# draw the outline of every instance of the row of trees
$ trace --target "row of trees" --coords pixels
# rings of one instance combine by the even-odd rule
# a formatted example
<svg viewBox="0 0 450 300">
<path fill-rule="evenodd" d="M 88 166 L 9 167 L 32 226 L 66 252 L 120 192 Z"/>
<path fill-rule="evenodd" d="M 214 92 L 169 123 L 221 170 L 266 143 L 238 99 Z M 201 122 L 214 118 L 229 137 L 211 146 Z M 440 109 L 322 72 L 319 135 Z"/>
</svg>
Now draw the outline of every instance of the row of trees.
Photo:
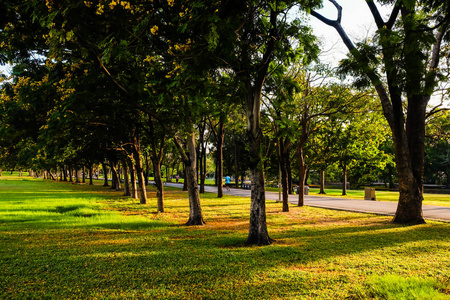
<svg viewBox="0 0 450 300">
<path fill-rule="evenodd" d="M 321 1 L 198 1 L 180 2 L 171 0 L 129 1 L 106 0 L 102 1 L 28 1 L 6 0 L 1 3 L 0 61 L 14 63 L 13 76 L 3 81 L 1 99 L 2 157 L 9 161 L 16 156 L 18 164 L 43 169 L 90 167 L 97 163 L 108 164 L 114 179 L 119 161 L 134 184 L 136 174 L 140 192 L 140 203 L 147 203 L 143 162 L 146 157 L 151 160 L 157 189 L 158 211 L 164 211 L 161 164 L 165 156 L 181 157 L 189 196 L 190 216 L 187 225 L 203 225 L 197 176 L 199 170 L 200 182 L 204 182 L 208 135 L 215 139 L 219 198 L 222 194 L 224 132 L 242 132 L 240 120 L 245 118 L 245 140 L 236 135 L 235 156 L 246 157 L 241 169 L 249 168 L 252 182 L 252 195 L 248 243 L 269 244 L 271 240 L 267 231 L 265 208 L 265 171 L 269 166 L 270 148 L 276 147 L 283 188 L 284 210 L 288 210 L 287 202 L 293 157 L 298 161 L 299 184 L 303 185 L 314 152 L 317 168 L 323 171 L 331 161 L 339 161 L 344 172 L 356 161 L 386 163 L 379 145 L 393 143 L 400 190 L 400 201 L 395 221 L 401 223 L 423 223 L 422 212 L 426 104 L 442 76 L 439 59 L 446 50 L 444 37 L 447 32 L 448 7 L 445 1 L 434 1 L 425 7 L 418 1 L 382 1 L 394 4 L 390 21 L 383 22 L 373 1 L 367 1 L 379 28 L 376 39 L 353 46 L 340 26 L 340 6 L 334 1 L 339 13 L 336 21 L 327 20 L 314 11 Z M 378 129 L 383 126 L 369 89 L 357 91 L 331 78 L 325 68 L 311 68 L 319 51 L 317 42 L 301 16 L 292 18 L 292 10 L 308 12 L 336 28 L 352 52 L 340 71 L 353 74 L 359 85 L 373 86 L 381 100 L 381 107 L 393 133 L 390 137 Z M 302 192 L 298 204 L 303 205 Z M 438 109 L 430 112 L 438 116 Z"/>
</svg>

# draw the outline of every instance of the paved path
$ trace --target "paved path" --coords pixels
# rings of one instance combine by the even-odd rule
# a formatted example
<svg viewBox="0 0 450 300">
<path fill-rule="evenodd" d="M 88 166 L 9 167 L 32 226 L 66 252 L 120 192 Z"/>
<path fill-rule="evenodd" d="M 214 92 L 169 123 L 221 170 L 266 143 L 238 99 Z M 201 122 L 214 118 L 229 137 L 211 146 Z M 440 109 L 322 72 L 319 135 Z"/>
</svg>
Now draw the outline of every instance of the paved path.
<svg viewBox="0 0 450 300">
<path fill-rule="evenodd" d="M 315 207 L 339 210 L 378 214 L 383 215 L 394 215 L 397 207 L 397 202 L 379 201 L 359 200 L 343 198 L 309 195 L 305 197 L 305 205 Z M 423 215 L 426 220 L 436 220 L 450 222 L 450 207 L 426 205 L 423 205 Z M 228 191 L 224 188 L 224 194 L 245 197 L 250 197 L 250 190 L 236 189 L 233 188 Z M 266 199 L 277 201 L 279 197 L 277 192 L 266 192 Z M 217 193 L 217 187 L 213 186 L 205 186 L 205 192 Z M 298 200 L 298 195 L 289 195 L 289 202 L 295 204 Z M 181 187 L 181 184 L 171 183 L 165 183 L 166 186 Z"/>
</svg>

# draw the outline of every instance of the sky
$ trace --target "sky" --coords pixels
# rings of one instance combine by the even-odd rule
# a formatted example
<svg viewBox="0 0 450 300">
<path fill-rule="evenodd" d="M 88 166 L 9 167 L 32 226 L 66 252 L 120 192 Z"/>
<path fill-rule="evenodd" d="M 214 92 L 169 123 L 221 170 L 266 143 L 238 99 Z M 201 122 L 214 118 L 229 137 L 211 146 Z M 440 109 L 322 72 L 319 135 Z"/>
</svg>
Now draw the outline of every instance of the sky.
<svg viewBox="0 0 450 300">
<path fill-rule="evenodd" d="M 376 30 L 376 26 L 373 18 L 365 0 L 337 0 L 342 7 L 342 15 L 341 24 L 348 35 L 353 42 L 359 41 L 373 34 Z M 321 59 L 336 66 L 341 59 L 346 57 L 348 51 L 335 29 L 323 23 L 314 17 L 310 16 L 310 24 L 313 29 L 314 34 L 323 40 L 323 51 Z M 334 20 L 337 18 L 337 9 L 329 1 L 324 0 L 324 7 L 317 11 L 325 17 Z M 391 8 L 388 6 L 378 6 L 380 13 L 386 20 L 390 14 Z"/>
</svg>

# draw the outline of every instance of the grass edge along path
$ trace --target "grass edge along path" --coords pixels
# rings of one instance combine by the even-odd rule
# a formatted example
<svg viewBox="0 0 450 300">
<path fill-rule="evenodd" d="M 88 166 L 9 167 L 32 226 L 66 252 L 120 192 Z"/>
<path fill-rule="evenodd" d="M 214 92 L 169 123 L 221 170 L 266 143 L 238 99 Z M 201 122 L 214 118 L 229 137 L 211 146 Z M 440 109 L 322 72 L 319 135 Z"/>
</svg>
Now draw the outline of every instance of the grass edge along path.
<svg viewBox="0 0 450 300">
<path fill-rule="evenodd" d="M 207 224 L 203 226 L 187 227 L 181 225 L 187 220 L 189 211 L 186 192 L 168 189 L 165 204 L 167 213 L 156 214 L 155 191 L 150 187 L 150 205 L 141 205 L 135 200 L 122 197 L 121 193 L 99 186 L 78 185 L 38 180 L 13 178 L 6 180 L 0 179 L 0 298 L 33 299 L 290 299 L 450 299 L 450 224 L 434 222 L 418 226 L 397 226 L 389 223 L 390 217 L 292 206 L 290 213 L 282 213 L 279 203 L 266 203 L 269 232 L 276 242 L 268 247 L 246 246 L 245 241 L 248 229 L 249 199 L 229 196 L 218 200 L 214 194 L 202 194 L 202 206 Z"/>
</svg>

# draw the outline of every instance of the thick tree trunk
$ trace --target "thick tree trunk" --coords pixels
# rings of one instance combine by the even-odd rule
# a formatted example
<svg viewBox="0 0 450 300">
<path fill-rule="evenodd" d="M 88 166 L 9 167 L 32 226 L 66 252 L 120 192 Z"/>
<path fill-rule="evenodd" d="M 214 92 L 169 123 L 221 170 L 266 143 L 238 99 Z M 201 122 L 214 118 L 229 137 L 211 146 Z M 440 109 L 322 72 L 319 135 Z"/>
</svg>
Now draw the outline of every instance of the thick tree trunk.
<svg viewBox="0 0 450 300">
<path fill-rule="evenodd" d="M 425 117 L 427 100 L 416 95 L 415 99 L 410 99 L 408 103 L 415 103 L 415 105 L 408 105 L 408 112 L 406 130 L 404 130 L 404 124 L 402 115 L 396 117 L 397 122 L 393 122 L 393 128 L 391 127 L 393 132 L 395 155 L 399 185 L 399 200 L 396 212 L 393 221 L 394 223 L 407 224 L 420 224 L 425 223 L 422 212 L 423 192 L 424 147 L 425 135 Z M 394 115 L 399 114 L 394 111 Z M 422 103 L 420 106 L 416 103 Z"/>
<path fill-rule="evenodd" d="M 261 150 L 261 145 L 262 135 L 260 119 L 260 92 L 251 99 L 247 99 L 247 133 L 249 142 L 249 146 L 251 179 L 251 199 L 250 222 L 247 243 L 261 245 L 269 245 L 272 241 L 268 234 L 266 218 L 265 199 L 265 181 L 263 164 Z"/>
<path fill-rule="evenodd" d="M 75 183 L 80 183 L 79 172 L 78 168 L 76 166 L 75 168 Z"/>
<path fill-rule="evenodd" d="M 298 197 L 298 206 L 304 206 L 304 193 L 306 178 L 307 166 L 304 159 L 303 153 L 303 149 L 300 145 L 298 149 L 299 170 L 299 176 Z"/>
<path fill-rule="evenodd" d="M 105 162 L 102 162 L 102 166 L 104 177 L 104 182 L 103 186 L 109 186 L 108 179 L 108 171 L 107 166 Z"/>
<path fill-rule="evenodd" d="M 325 190 L 325 169 L 321 169 L 323 170 L 320 170 L 320 189 L 319 194 L 326 194 L 324 188 Z"/>
<path fill-rule="evenodd" d="M 116 189 L 114 190 L 118 191 L 122 188 L 121 187 L 120 181 L 116 166 L 116 162 L 111 161 L 110 167 L 112 175 L 112 184 L 111 189 Z"/>
<path fill-rule="evenodd" d="M 254 139 L 250 139 L 250 148 L 251 164 L 250 169 L 252 177 L 251 184 L 251 198 L 250 221 L 249 232 L 247 240 L 248 244 L 266 245 L 270 244 L 272 241 L 268 233 L 266 220 L 265 199 L 265 180 L 263 168 L 263 165 L 260 154 L 260 147 L 261 145 L 259 141 Z"/>
</svg>

